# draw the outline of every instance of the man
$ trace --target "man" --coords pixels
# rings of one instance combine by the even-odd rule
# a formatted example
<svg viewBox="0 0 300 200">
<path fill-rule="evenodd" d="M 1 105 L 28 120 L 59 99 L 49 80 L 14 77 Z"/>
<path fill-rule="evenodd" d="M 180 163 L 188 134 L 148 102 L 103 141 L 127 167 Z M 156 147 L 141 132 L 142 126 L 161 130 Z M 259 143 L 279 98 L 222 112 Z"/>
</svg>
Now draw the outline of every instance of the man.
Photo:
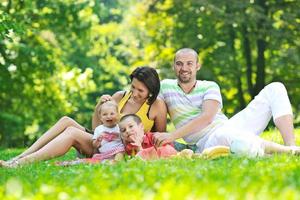
<svg viewBox="0 0 300 200">
<path fill-rule="evenodd" d="M 253 137 L 263 132 L 272 116 L 276 125 L 279 130 L 286 145 L 295 146 L 295 141 L 292 110 L 285 87 L 280 83 L 272 83 L 265 87 L 249 105 L 243 110 L 228 120 L 225 115 L 221 112 L 222 104 L 222 99 L 219 87 L 216 83 L 209 81 L 204 81 L 196 80 L 196 73 L 200 70 L 201 66 L 198 60 L 198 55 L 193 49 L 185 48 L 177 51 L 175 55 L 173 68 L 176 74 L 177 80 L 172 80 L 168 79 L 161 82 L 161 86 L 160 97 L 163 98 L 168 108 L 168 112 L 177 130 L 170 133 L 155 133 L 155 143 L 157 146 L 174 141 L 182 137 L 186 142 L 197 145 L 197 152 L 201 152 L 205 148 L 218 145 L 224 145 L 229 146 L 236 139 L 248 141 L 252 141 Z"/>
</svg>

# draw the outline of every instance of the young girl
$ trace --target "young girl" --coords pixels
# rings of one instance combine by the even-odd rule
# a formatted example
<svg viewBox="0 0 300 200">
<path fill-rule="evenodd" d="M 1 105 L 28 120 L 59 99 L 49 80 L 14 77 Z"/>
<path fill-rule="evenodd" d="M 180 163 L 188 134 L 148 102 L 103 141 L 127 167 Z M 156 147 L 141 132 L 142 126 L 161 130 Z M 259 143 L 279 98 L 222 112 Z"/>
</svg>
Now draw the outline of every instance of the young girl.
<svg viewBox="0 0 300 200">
<path fill-rule="evenodd" d="M 124 152 L 124 146 L 122 143 L 120 136 L 120 132 L 118 124 L 117 125 L 118 119 L 118 105 L 113 101 L 105 101 L 99 108 L 98 113 L 99 117 L 103 124 L 98 126 L 95 130 L 95 132 L 93 138 L 93 146 L 99 154 L 96 154 L 92 157 L 100 160 L 113 158 L 116 154 Z"/>
<path fill-rule="evenodd" d="M 121 158 L 125 150 L 122 142 L 120 136 L 120 132 L 119 127 L 117 123 L 119 118 L 118 109 L 118 105 L 113 101 L 107 101 L 98 106 L 97 112 L 98 116 L 102 123 L 102 125 L 97 126 L 92 139 L 92 143 L 95 153 L 92 158 L 88 158 L 71 161 L 63 161 L 56 164 L 64 166 L 77 164 L 82 163 L 99 163 L 106 160 L 114 160 L 116 156 L 118 159 Z"/>
</svg>

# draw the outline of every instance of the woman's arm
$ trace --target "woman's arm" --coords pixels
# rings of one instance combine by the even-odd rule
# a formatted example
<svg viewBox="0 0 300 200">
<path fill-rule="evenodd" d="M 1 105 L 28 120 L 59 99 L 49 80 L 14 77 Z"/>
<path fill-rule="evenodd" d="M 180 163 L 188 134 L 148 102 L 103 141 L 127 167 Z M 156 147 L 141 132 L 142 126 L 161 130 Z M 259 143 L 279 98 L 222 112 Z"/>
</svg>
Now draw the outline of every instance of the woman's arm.
<svg viewBox="0 0 300 200">
<path fill-rule="evenodd" d="M 166 131 L 167 117 L 167 109 L 166 105 L 162 99 L 158 98 L 157 98 L 150 108 L 149 115 L 150 118 L 152 119 L 154 119 L 154 126 L 152 129 L 153 132 L 164 132 Z M 153 118 L 152 117 L 153 115 Z"/>
</svg>

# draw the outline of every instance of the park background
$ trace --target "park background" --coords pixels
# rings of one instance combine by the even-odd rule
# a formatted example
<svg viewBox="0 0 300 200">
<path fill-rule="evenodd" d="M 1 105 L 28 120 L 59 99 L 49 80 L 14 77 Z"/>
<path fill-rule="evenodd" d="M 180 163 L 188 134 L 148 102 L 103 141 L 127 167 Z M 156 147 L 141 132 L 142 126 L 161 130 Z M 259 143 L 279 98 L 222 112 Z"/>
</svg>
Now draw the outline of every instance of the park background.
<svg viewBox="0 0 300 200">
<path fill-rule="evenodd" d="M 160 78 L 173 78 L 172 64 L 174 52 L 181 47 L 190 47 L 198 51 L 203 66 L 198 75 L 198 79 L 215 80 L 221 87 L 225 113 L 230 116 L 242 109 L 268 82 L 281 81 L 286 85 L 293 107 L 295 118 L 297 144 L 300 145 L 300 69 L 300 1 L 295 0 L 125 0 L 0 0 L 0 160 L 7 160 L 20 153 L 63 115 L 68 115 L 87 127 L 91 127 L 91 115 L 98 98 L 105 93 L 111 94 L 128 86 L 128 75 L 136 66 L 147 65 L 157 68 Z M 77 152 L 73 150 L 63 157 L 44 162 L 35 163 L 14 169 L 0 168 L 0 199 L 132 199 L 300 199 L 300 156 L 275 155 L 261 158 L 250 158 L 230 156 L 213 160 L 177 158 L 147 162 L 134 159 L 112 165 L 107 164 L 95 165 L 79 165 L 66 168 L 54 165 L 56 161 L 74 159 Z M 278 130 L 272 128 L 272 122 L 269 129 L 263 133 L 262 138 L 283 143 Z"/>
<path fill-rule="evenodd" d="M 90 128 L 93 109 L 99 97 L 103 94 L 112 94 L 127 87 L 129 82 L 128 75 L 137 66 L 148 65 L 157 69 L 161 78 L 173 78 L 172 64 L 174 52 L 181 47 L 189 47 L 198 51 L 203 66 L 196 78 L 215 81 L 220 85 L 224 104 L 224 112 L 230 116 L 242 109 L 268 82 L 281 81 L 286 85 L 295 115 L 295 127 L 300 125 L 300 14 L 300 2 L 295 0 L 251 0 L 245 1 L 223 0 L 184 0 L 58 0 L 54 1 L 40 0 L 1 0 L 0 6 L 0 147 L 20 147 L 28 145 L 64 115 L 68 115 L 83 125 Z"/>
</svg>

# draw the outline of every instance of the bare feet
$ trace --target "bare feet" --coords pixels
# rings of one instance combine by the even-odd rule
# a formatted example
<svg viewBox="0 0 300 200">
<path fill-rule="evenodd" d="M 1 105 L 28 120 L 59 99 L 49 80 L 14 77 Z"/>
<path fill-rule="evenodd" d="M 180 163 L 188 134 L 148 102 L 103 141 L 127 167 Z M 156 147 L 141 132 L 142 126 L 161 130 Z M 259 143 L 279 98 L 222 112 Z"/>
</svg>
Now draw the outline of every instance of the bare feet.
<svg viewBox="0 0 300 200">
<path fill-rule="evenodd" d="M 18 162 L 16 161 L 12 162 L 10 161 L 6 161 L 0 160 L 0 167 L 9 168 L 14 168 L 18 166 Z"/>
<path fill-rule="evenodd" d="M 300 153 L 300 147 L 298 146 L 290 146 L 290 148 L 292 155 L 298 155 L 299 157 Z"/>
<path fill-rule="evenodd" d="M 24 156 L 18 155 L 20 156 L 17 156 L 13 158 L 9 159 L 11 160 L 5 161 L 8 162 L 12 163 L 18 160 Z"/>
<path fill-rule="evenodd" d="M 177 156 L 184 158 L 193 158 L 191 157 L 195 154 L 194 153 L 192 150 L 188 149 L 183 149 L 183 150 L 177 153 Z"/>
<path fill-rule="evenodd" d="M 83 159 L 78 159 L 76 160 L 61 161 L 55 163 L 56 166 L 69 166 L 76 165 L 80 164 L 85 163 Z"/>
</svg>

